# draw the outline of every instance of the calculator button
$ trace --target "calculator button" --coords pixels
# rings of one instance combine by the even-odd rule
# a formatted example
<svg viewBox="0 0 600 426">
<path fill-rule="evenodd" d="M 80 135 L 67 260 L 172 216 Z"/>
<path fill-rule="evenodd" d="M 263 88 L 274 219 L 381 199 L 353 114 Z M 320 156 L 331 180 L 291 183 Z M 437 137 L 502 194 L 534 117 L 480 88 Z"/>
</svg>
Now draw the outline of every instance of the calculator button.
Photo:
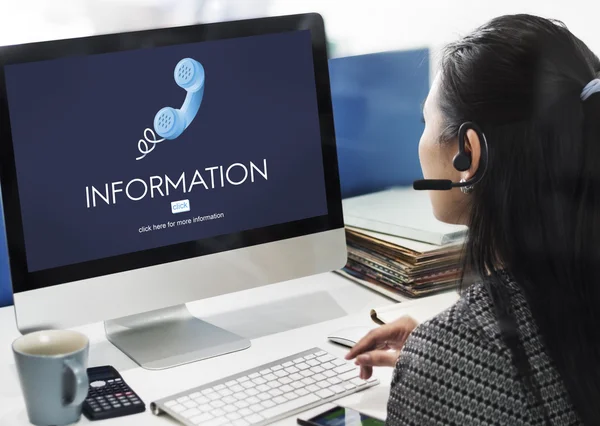
<svg viewBox="0 0 600 426">
<path fill-rule="evenodd" d="M 99 380 L 101 381 L 95 381 L 91 383 L 90 382 L 90 386 L 94 388 L 98 388 L 102 387 L 106 385 L 106 383 L 107 382 Z"/>
<path fill-rule="evenodd" d="M 124 401 L 123 406 L 129 406 L 132 404 L 128 402 L 125 402 Z"/>
<path fill-rule="evenodd" d="M 115 382 L 122 382 L 122 379 L 121 378 L 117 378 L 116 380 L 115 378 Z"/>
<path fill-rule="evenodd" d="M 110 383 L 114 383 L 114 379 L 110 379 L 106 382 Z"/>
<path fill-rule="evenodd" d="M 133 401 L 134 406 L 135 405 L 137 405 L 141 404 L 141 401 L 137 400 L 135 401 Z"/>
<path fill-rule="evenodd" d="M 93 411 L 96 412 L 100 412 L 103 411 L 99 408 L 94 408 Z"/>
</svg>

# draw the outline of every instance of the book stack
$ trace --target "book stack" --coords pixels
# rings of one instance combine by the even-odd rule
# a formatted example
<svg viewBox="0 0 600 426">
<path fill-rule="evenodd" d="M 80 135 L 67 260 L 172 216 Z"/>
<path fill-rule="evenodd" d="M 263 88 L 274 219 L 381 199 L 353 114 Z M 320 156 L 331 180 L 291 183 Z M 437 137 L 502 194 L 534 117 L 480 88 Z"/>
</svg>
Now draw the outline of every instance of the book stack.
<svg viewBox="0 0 600 426">
<path fill-rule="evenodd" d="M 434 217 L 427 194 L 407 189 L 396 189 L 344 200 L 344 213 L 348 251 L 348 263 L 339 273 L 354 281 L 380 292 L 399 301 L 435 294 L 456 288 L 462 275 L 461 260 L 466 227 L 441 223 Z"/>
</svg>

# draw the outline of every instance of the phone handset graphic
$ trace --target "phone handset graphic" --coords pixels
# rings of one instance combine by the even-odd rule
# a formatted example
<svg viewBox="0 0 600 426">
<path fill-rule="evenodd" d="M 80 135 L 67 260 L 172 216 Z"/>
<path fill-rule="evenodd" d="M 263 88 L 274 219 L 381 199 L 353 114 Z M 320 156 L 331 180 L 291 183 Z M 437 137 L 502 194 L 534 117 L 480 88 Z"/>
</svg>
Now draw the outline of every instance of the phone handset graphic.
<svg viewBox="0 0 600 426">
<path fill-rule="evenodd" d="M 177 109 L 169 107 L 162 108 L 156 115 L 154 119 L 154 129 L 159 136 L 165 139 L 171 140 L 175 139 L 181 135 L 194 119 L 199 109 L 203 97 L 205 82 L 205 74 L 203 66 L 197 61 L 191 58 L 185 58 L 177 63 L 174 72 L 175 83 L 188 92 L 181 108 Z"/>
</svg>

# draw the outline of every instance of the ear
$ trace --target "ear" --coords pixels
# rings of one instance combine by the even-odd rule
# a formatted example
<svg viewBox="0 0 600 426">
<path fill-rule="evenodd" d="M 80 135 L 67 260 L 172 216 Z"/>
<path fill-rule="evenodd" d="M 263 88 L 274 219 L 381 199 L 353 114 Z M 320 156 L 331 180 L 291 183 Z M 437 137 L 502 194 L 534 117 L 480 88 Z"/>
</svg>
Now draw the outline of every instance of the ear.
<svg viewBox="0 0 600 426">
<path fill-rule="evenodd" d="M 461 178 L 467 180 L 473 177 L 476 173 L 479 167 L 481 158 L 481 141 L 476 131 L 469 129 L 466 134 L 465 150 L 471 157 L 471 165 L 469 169 L 461 173 Z"/>
</svg>

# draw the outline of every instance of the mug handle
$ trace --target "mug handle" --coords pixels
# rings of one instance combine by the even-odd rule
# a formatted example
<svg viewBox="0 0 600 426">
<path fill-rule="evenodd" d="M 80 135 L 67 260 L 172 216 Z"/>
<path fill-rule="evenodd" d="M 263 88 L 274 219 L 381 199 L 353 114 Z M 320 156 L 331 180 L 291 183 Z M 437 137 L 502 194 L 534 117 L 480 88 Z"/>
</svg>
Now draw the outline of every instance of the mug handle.
<svg viewBox="0 0 600 426">
<path fill-rule="evenodd" d="M 66 367 L 70 369 L 75 379 L 75 393 L 72 401 L 66 403 L 66 406 L 77 406 L 83 403 L 86 398 L 88 394 L 89 388 L 89 380 L 87 374 L 87 370 L 82 367 L 78 362 L 71 359 L 66 359 L 64 362 Z"/>
</svg>

